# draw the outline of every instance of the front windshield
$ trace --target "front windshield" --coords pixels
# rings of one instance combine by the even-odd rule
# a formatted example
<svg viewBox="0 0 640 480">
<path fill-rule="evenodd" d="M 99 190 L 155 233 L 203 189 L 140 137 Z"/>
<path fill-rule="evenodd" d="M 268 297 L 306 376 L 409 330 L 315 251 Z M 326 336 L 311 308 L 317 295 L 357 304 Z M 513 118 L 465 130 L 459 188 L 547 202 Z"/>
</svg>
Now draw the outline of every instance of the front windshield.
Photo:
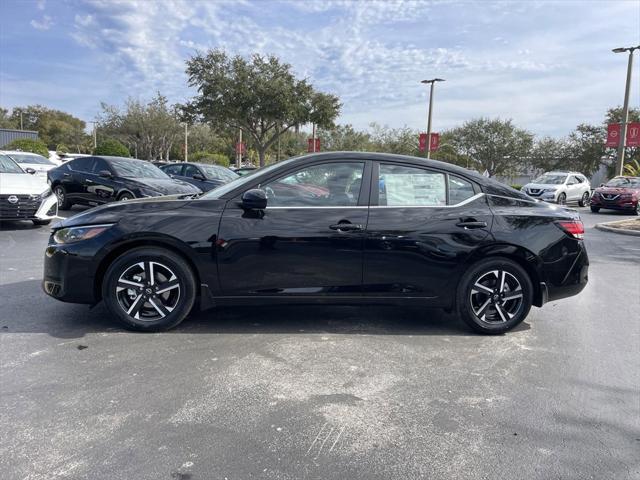
<svg viewBox="0 0 640 480">
<path fill-rule="evenodd" d="M 230 170 L 224 167 L 219 166 L 202 164 L 198 164 L 198 165 L 204 173 L 205 177 L 210 180 L 220 180 L 226 183 L 238 178 L 238 175 Z"/>
<path fill-rule="evenodd" d="M 124 158 L 112 158 L 108 161 L 113 168 L 117 176 L 128 178 L 144 178 L 169 179 L 170 177 L 156 166 L 147 161 L 141 160 L 136 160 Z"/>
<path fill-rule="evenodd" d="M 34 154 L 25 154 L 11 153 L 9 156 L 18 163 L 23 164 L 31 164 L 46 165 L 50 166 L 54 164 L 44 157 L 40 155 Z"/>
<path fill-rule="evenodd" d="M 607 187 L 630 188 L 640 188 L 640 178 L 635 178 L 616 177 L 607 182 L 605 186 Z"/>
<path fill-rule="evenodd" d="M 535 179 L 532 183 L 540 184 L 553 185 L 559 185 L 564 183 L 568 175 L 560 174 L 544 174 L 539 177 Z"/>
<path fill-rule="evenodd" d="M 253 181 L 257 175 L 262 176 L 262 174 L 266 174 L 279 167 L 287 164 L 297 159 L 299 157 L 295 157 L 290 159 L 269 165 L 265 167 L 257 169 L 250 173 L 239 177 L 228 183 L 217 188 L 211 190 L 202 196 L 201 198 L 208 199 L 218 199 L 227 193 L 245 184 Z"/>
<path fill-rule="evenodd" d="M 25 173 L 11 158 L 5 155 L 0 154 L 0 173 Z"/>
</svg>

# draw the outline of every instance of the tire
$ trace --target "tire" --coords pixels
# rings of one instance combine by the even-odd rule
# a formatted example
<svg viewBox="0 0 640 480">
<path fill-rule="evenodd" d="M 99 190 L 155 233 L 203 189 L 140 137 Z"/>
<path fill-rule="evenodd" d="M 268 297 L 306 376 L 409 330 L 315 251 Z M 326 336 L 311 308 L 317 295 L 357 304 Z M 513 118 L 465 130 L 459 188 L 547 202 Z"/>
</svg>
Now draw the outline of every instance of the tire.
<svg viewBox="0 0 640 480">
<path fill-rule="evenodd" d="M 165 331 L 174 327 L 183 321 L 193 308 L 196 297 L 196 281 L 193 271 L 182 257 L 168 250 L 156 247 L 133 248 L 119 257 L 108 268 L 103 279 L 102 290 L 102 297 L 109 311 L 128 329 L 147 332 Z M 146 280 L 153 278 L 153 283 Z"/>
<path fill-rule="evenodd" d="M 69 210 L 73 204 L 68 200 L 66 190 L 62 185 L 58 185 L 53 188 L 53 191 L 57 198 L 58 202 L 58 210 Z"/>
<path fill-rule="evenodd" d="M 560 205 L 565 205 L 566 203 L 566 194 L 564 193 L 560 193 L 558 197 L 557 203 Z"/>
<path fill-rule="evenodd" d="M 600 211 L 600 207 L 592 206 L 590 208 L 592 213 L 598 213 Z"/>
<path fill-rule="evenodd" d="M 585 192 L 582 196 L 580 201 L 578 203 L 580 207 L 584 207 L 588 205 L 590 198 L 589 192 Z"/>
<path fill-rule="evenodd" d="M 125 192 L 118 197 L 118 201 L 126 201 L 131 200 L 135 198 L 131 193 Z"/>
<path fill-rule="evenodd" d="M 50 219 L 48 220 L 32 220 L 32 223 L 36 226 L 42 226 L 50 224 L 51 220 Z"/>
<path fill-rule="evenodd" d="M 499 256 L 482 260 L 470 267 L 464 274 L 459 286 L 457 294 L 457 309 L 460 317 L 474 331 L 485 334 L 501 334 L 511 329 L 523 321 L 527 316 L 531 308 L 533 295 L 533 286 L 527 272 L 519 265 L 513 261 Z M 503 272 L 505 286 L 500 292 L 500 286 Z M 498 290 L 496 299 L 494 290 Z M 475 285 L 481 285 L 482 289 Z"/>
</svg>

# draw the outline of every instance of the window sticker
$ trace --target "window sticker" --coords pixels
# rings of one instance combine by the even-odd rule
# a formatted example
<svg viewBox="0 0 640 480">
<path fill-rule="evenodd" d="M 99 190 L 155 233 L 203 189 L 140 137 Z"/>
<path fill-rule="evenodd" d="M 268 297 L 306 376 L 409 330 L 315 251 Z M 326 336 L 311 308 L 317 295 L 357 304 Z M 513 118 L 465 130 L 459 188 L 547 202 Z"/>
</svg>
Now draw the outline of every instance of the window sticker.
<svg viewBox="0 0 640 480">
<path fill-rule="evenodd" d="M 386 191 L 386 205 L 391 206 L 400 206 L 404 205 L 417 206 L 434 206 L 446 204 L 446 194 L 443 174 L 415 173 L 417 174 L 390 174 L 384 175 L 384 187 Z"/>
</svg>

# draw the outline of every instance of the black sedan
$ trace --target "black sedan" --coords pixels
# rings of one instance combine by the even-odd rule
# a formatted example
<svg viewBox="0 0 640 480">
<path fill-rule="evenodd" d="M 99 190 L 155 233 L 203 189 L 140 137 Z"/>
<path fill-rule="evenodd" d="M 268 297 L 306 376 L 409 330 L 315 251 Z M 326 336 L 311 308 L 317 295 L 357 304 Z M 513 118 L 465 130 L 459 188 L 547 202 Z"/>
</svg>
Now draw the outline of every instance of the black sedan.
<svg viewBox="0 0 640 480">
<path fill-rule="evenodd" d="M 217 165 L 194 163 L 182 162 L 162 165 L 158 167 L 172 177 L 192 184 L 203 191 L 208 191 L 230 182 L 239 176 L 231 170 L 225 167 Z"/>
<path fill-rule="evenodd" d="M 70 209 L 73 204 L 98 205 L 114 201 L 130 200 L 136 198 L 172 195 L 192 195 L 201 193 L 200 189 L 188 183 L 170 177 L 157 167 L 147 161 L 121 157 L 99 156 L 89 156 L 74 159 L 48 172 L 48 182 L 58 199 L 58 208 L 64 210 Z"/>
<path fill-rule="evenodd" d="M 407 304 L 455 310 L 470 327 L 482 333 L 502 333 L 524 320 L 532 305 L 541 307 L 545 302 L 577 294 L 587 283 L 588 259 L 583 241 L 584 227 L 576 212 L 535 200 L 517 191 L 465 169 L 440 162 L 395 155 L 345 152 L 309 155 L 280 162 L 193 199 L 145 199 L 99 207 L 55 225 L 46 251 L 43 287 L 46 293 L 62 301 L 94 304 L 103 299 L 113 315 L 129 328 L 147 331 L 167 329 L 179 324 L 191 310 L 227 304 L 305 303 Z"/>
</svg>

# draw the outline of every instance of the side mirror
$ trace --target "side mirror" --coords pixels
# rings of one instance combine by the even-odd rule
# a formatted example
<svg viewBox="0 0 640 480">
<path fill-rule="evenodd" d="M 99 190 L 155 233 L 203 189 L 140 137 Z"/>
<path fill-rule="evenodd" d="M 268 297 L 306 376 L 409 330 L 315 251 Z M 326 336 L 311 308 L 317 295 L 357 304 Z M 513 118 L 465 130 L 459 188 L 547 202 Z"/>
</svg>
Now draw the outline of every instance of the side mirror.
<svg viewBox="0 0 640 480">
<path fill-rule="evenodd" d="M 112 178 L 112 173 L 106 170 L 103 170 L 99 172 L 98 176 L 101 178 Z"/>
<path fill-rule="evenodd" d="M 252 189 L 247 191 L 243 194 L 241 198 L 241 202 L 240 206 L 244 209 L 249 210 L 264 210 L 267 206 L 267 196 L 265 191 L 261 189 Z"/>
<path fill-rule="evenodd" d="M 206 178 L 202 175 L 203 174 L 197 173 L 192 176 L 193 179 L 204 181 L 205 179 Z"/>
<path fill-rule="evenodd" d="M 36 170 L 32 168 L 31 169 L 30 167 L 25 169 L 26 173 L 33 175 L 36 173 Z"/>
</svg>

